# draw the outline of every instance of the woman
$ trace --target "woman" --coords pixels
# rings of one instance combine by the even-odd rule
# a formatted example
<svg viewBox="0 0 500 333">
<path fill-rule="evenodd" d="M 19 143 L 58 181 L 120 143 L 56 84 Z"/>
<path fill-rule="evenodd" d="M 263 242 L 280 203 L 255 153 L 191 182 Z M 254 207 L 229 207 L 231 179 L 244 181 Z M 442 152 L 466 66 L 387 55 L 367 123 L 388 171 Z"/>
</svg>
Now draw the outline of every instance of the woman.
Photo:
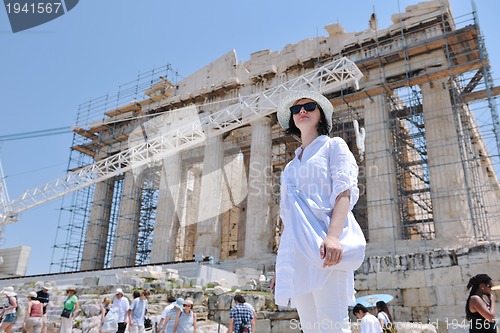
<svg viewBox="0 0 500 333">
<path fill-rule="evenodd" d="M 13 291 L 13 287 L 7 287 L 1 292 L 6 297 L 1 314 L 4 318 L 0 326 L 0 332 L 10 333 L 13 327 L 17 320 L 17 316 L 16 312 L 18 304 L 17 303 L 17 297 L 16 299 L 17 294 Z"/>
<path fill-rule="evenodd" d="M 493 285 L 492 280 L 487 274 L 478 274 L 470 279 L 467 285 L 467 290 L 471 289 L 465 307 L 466 317 L 469 322 L 469 332 L 474 333 L 485 332 L 496 333 L 495 312 L 495 297 L 491 289 Z"/>
<path fill-rule="evenodd" d="M 384 333 L 393 333 L 395 332 L 394 328 L 393 319 L 387 305 L 384 301 L 378 301 L 376 303 L 377 317 L 384 331 Z"/>
<path fill-rule="evenodd" d="M 177 318 L 181 312 L 184 303 L 184 299 L 182 298 L 178 298 L 174 303 L 173 301 L 173 306 L 166 314 L 163 326 L 165 328 L 164 332 L 167 333 L 173 333 L 175 324 Z M 161 327 L 160 328 L 160 332 L 162 332 Z"/>
<path fill-rule="evenodd" d="M 192 311 L 193 307 L 193 302 L 187 298 L 183 303 L 183 310 L 179 312 L 176 318 L 173 330 L 173 333 L 195 333 L 197 328 L 196 323 L 197 319 L 196 318 L 196 314 Z"/>
<path fill-rule="evenodd" d="M 281 192 L 280 213 L 283 223 L 283 227 L 277 257 L 275 277 L 270 284 L 275 293 L 275 300 L 278 305 L 287 306 L 291 299 L 291 306 L 297 308 L 303 332 L 349 332 L 348 305 L 354 305 L 354 271 L 362 264 L 366 243 L 363 234 L 351 211 L 358 199 L 359 193 L 357 182 L 358 168 L 355 159 L 344 140 L 340 138 L 330 138 L 326 135 L 331 131 L 333 108 L 329 100 L 320 93 L 312 91 L 296 91 L 283 99 L 278 110 L 278 119 L 280 124 L 288 133 L 300 139 L 302 144 L 295 152 L 295 157 L 285 168 L 281 176 Z"/>
<path fill-rule="evenodd" d="M 23 329 L 28 333 L 40 333 L 42 329 L 43 319 L 42 320 L 43 312 L 43 305 L 37 298 L 37 293 L 33 291 L 26 296 L 28 301 L 24 320 L 23 325 Z"/>
<path fill-rule="evenodd" d="M 103 325 L 105 321 L 106 316 L 110 310 L 111 298 L 109 297 L 105 297 L 102 302 L 101 312 L 100 321 L 100 328 L 99 332 L 101 333 L 110 332 L 116 332 L 117 330 L 117 319 L 116 321 L 116 325 L 111 325 L 107 323 L 107 325 L 103 327 Z"/>
<path fill-rule="evenodd" d="M 63 304 L 63 313 L 61 316 L 61 324 L 60 333 L 71 333 L 73 325 L 73 320 L 75 316 L 75 313 L 78 308 L 78 299 L 76 295 L 76 289 L 72 287 L 66 289 L 67 297 Z M 68 313 L 68 318 L 63 315 L 64 313 Z"/>
</svg>

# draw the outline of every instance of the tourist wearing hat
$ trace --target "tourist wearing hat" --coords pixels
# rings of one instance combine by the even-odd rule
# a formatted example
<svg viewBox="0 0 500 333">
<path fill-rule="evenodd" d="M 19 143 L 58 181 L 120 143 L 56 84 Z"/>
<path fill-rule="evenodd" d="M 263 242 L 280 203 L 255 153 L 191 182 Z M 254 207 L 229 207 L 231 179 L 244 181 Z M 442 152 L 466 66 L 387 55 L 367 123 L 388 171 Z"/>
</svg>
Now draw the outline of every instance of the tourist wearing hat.
<svg viewBox="0 0 500 333">
<path fill-rule="evenodd" d="M 184 299 L 182 298 L 173 299 L 169 298 L 169 300 L 172 300 L 171 304 L 167 305 L 162 313 L 162 317 L 159 324 L 159 332 L 172 333 L 175 325 L 175 320 L 180 313 L 183 308 Z"/>
<path fill-rule="evenodd" d="M 43 305 L 37 298 L 37 293 L 33 291 L 26 295 L 27 300 L 28 300 L 23 324 L 23 328 L 26 333 L 40 333 L 42 329 L 43 315 Z"/>
<path fill-rule="evenodd" d="M 5 301 L 3 305 L 3 308 L 0 313 L 0 316 L 3 316 L 4 318 L 0 326 L 0 332 L 5 332 L 10 333 L 14 325 L 17 320 L 17 316 L 16 312 L 18 304 L 17 303 L 17 295 L 14 291 L 13 287 L 10 286 L 5 288 L 1 293 L 5 296 Z"/>
<path fill-rule="evenodd" d="M 289 93 L 280 103 L 277 115 L 280 124 L 286 132 L 299 140 L 301 144 L 295 151 L 295 156 L 287 165 L 281 175 L 281 190 L 280 213 L 283 223 L 276 264 L 276 271 L 270 287 L 275 291 L 275 303 L 286 307 L 291 299 L 291 306 L 297 308 L 304 333 L 313 332 L 316 327 L 325 323 L 331 323 L 331 330 L 349 326 L 348 307 L 354 298 L 354 271 L 362 264 L 366 243 L 363 234 L 351 211 L 358 199 L 359 193 L 357 185 L 358 165 L 345 140 L 339 137 L 330 138 L 328 135 L 332 129 L 333 106 L 327 98 L 317 91 L 295 91 Z M 348 242 L 340 243 L 345 234 L 353 237 Z"/>
<path fill-rule="evenodd" d="M 194 304 L 190 299 L 185 299 L 182 306 L 183 308 L 176 317 L 176 320 L 174 326 L 173 333 L 195 333 L 197 329 L 197 323 L 196 325 L 197 318 L 196 314 L 192 311 Z"/>
<path fill-rule="evenodd" d="M 158 325 L 158 332 L 166 331 L 165 330 L 166 328 L 164 327 L 165 319 L 168 313 L 174 308 L 176 300 L 176 298 L 172 296 L 168 296 L 167 299 L 167 304 L 163 310 L 162 312 L 160 321 Z"/>
<path fill-rule="evenodd" d="M 48 305 L 49 303 L 49 296 L 50 298 L 49 292 L 52 288 L 52 286 L 47 283 L 46 283 L 42 286 L 42 290 L 37 291 L 37 299 L 42 303 L 43 307 L 42 328 L 41 333 L 47 333 L 47 313 L 46 315 Z"/>
<path fill-rule="evenodd" d="M 125 297 L 124 296 L 123 291 L 121 288 L 117 288 L 115 292 L 115 298 L 113 302 L 113 307 L 116 307 L 118 310 L 118 329 L 117 333 L 124 333 L 126 329 L 127 325 L 127 316 L 130 305 L 129 300 Z"/>
<path fill-rule="evenodd" d="M 63 312 L 61 315 L 61 324 L 60 333 L 71 333 L 73 326 L 73 320 L 75 316 L 76 311 L 79 307 L 78 301 L 78 297 L 76 295 L 76 288 L 72 287 L 68 287 L 66 290 L 67 297 L 63 303 Z"/>
</svg>

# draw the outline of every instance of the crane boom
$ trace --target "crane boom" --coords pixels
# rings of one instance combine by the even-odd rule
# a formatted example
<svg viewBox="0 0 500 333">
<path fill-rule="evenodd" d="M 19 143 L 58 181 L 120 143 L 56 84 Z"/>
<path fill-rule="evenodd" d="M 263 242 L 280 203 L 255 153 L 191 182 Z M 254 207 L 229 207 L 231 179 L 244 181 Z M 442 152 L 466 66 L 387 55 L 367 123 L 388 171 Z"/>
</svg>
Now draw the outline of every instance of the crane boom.
<svg viewBox="0 0 500 333">
<path fill-rule="evenodd" d="M 0 207 L 1 211 L 0 212 L 2 219 L 4 218 L 3 213 L 8 211 L 8 205 L 10 201 L 7 189 L 4 175 L 2 165 L 0 160 Z"/>
<path fill-rule="evenodd" d="M 0 162 L 0 240 L 3 239 L 4 230 L 7 223 L 12 222 L 17 222 L 15 214 L 7 213 L 10 211 L 9 207 L 10 201 L 2 166 L 1 161 Z M 1 256 L 0 259 L 1 261 Z"/>
<path fill-rule="evenodd" d="M 240 97 L 239 102 L 216 112 L 200 117 L 199 121 L 186 124 L 131 147 L 107 158 L 103 159 L 41 186 L 27 191 L 1 207 L 2 224 L 9 223 L 7 216 L 12 216 L 31 208 L 133 169 L 164 158 L 170 154 L 180 151 L 204 142 L 207 138 L 219 135 L 250 123 L 260 118 L 275 112 L 282 97 L 290 91 L 314 89 L 324 93 L 329 93 L 355 85 L 358 89 L 358 82 L 363 76 L 361 72 L 353 62 L 343 57 L 315 69 L 305 74 L 269 89 L 256 94 Z"/>
</svg>

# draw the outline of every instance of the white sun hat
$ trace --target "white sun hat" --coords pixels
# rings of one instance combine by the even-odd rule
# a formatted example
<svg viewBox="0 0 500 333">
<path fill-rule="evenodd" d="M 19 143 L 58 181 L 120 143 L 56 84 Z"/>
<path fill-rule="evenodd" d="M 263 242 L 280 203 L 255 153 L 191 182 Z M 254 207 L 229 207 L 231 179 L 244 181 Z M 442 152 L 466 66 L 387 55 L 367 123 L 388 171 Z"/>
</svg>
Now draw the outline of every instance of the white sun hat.
<svg viewBox="0 0 500 333">
<path fill-rule="evenodd" d="M 328 132 L 330 132 L 332 128 L 332 123 L 333 107 L 331 103 L 324 95 L 319 92 L 311 90 L 301 90 L 299 91 L 292 91 L 285 97 L 281 101 L 278 108 L 277 115 L 278 120 L 282 128 L 286 130 L 289 126 L 289 122 L 291 115 L 290 107 L 294 105 L 295 102 L 301 99 L 309 99 L 313 100 L 320 106 L 324 113 L 327 121 L 328 128 Z"/>
<path fill-rule="evenodd" d="M 1 294 L 4 294 L 8 296 L 9 297 L 16 296 L 17 294 L 18 293 L 14 292 L 14 288 L 11 286 L 9 286 L 5 288 L 1 291 Z"/>
</svg>

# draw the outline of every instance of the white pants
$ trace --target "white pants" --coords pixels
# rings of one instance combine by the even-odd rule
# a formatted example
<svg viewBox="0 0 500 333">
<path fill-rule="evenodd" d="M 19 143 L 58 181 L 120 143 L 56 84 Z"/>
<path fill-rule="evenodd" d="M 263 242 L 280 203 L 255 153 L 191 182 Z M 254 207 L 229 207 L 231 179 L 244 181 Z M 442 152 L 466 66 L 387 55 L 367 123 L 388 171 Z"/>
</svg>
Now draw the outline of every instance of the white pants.
<svg viewBox="0 0 500 333">
<path fill-rule="evenodd" d="M 61 317 L 61 324 L 60 333 L 70 333 L 72 332 L 73 322 L 73 318 L 71 314 L 69 318 Z"/>
<path fill-rule="evenodd" d="M 47 313 L 43 314 L 42 319 L 42 327 L 41 332 L 43 333 L 47 333 L 47 314 L 45 314 Z"/>
<path fill-rule="evenodd" d="M 349 333 L 351 332 L 349 324 L 348 308 L 350 301 L 347 296 L 350 283 L 348 281 L 353 278 L 353 272 L 333 271 L 323 289 L 316 289 L 307 294 L 297 296 L 294 300 L 300 319 L 300 325 L 304 333 L 315 333 L 330 332 Z"/>
<path fill-rule="evenodd" d="M 26 330 L 30 332 L 36 333 L 40 333 L 42 329 L 42 321 L 43 321 L 42 317 L 29 317 L 26 322 Z"/>
<path fill-rule="evenodd" d="M 138 325 L 134 323 L 134 324 L 132 327 L 130 324 L 128 325 L 129 333 L 145 333 L 145 330 L 144 325 Z"/>
</svg>

